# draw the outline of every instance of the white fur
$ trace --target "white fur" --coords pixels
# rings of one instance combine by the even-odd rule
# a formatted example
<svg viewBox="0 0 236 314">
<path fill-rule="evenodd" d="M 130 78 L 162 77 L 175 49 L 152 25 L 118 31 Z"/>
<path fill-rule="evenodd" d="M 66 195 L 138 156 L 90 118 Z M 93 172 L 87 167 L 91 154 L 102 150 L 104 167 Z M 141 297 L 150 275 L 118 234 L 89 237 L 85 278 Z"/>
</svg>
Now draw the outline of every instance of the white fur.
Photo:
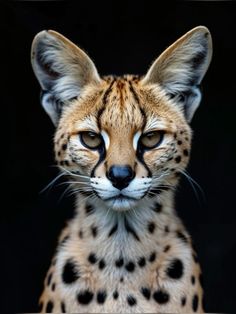
<svg viewBox="0 0 236 314">
<path fill-rule="evenodd" d="M 101 135 L 103 139 L 105 144 L 106 150 L 108 150 L 110 143 L 110 141 L 108 133 L 106 131 L 102 130 L 101 133 Z"/>
</svg>

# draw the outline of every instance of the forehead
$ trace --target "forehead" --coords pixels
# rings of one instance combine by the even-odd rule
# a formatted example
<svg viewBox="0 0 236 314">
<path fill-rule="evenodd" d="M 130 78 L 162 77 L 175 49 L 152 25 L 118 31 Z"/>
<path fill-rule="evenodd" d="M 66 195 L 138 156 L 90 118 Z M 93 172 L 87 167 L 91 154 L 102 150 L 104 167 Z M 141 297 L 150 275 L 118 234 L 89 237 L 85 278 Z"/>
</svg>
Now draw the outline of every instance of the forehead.
<svg viewBox="0 0 236 314">
<path fill-rule="evenodd" d="M 98 132 L 102 130 L 107 130 L 110 134 L 113 131 L 117 132 L 128 133 L 146 129 L 153 129 L 157 127 L 167 128 L 171 121 L 176 119 L 179 115 L 166 104 L 166 99 L 161 91 L 152 91 L 144 88 L 137 77 L 131 75 L 123 77 L 108 77 L 104 79 L 103 86 L 96 90 L 88 90 L 86 95 L 82 95 L 81 99 L 68 110 L 69 118 L 72 123 L 73 128 L 80 130 L 85 130 L 89 129 Z"/>
</svg>

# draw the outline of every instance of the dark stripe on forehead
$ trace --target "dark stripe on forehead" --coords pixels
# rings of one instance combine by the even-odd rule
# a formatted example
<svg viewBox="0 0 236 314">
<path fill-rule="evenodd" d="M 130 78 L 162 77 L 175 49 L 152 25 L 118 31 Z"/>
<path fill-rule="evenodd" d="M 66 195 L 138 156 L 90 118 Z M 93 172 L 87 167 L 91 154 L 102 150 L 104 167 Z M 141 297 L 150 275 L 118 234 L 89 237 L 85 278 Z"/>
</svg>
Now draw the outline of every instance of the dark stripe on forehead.
<svg viewBox="0 0 236 314">
<path fill-rule="evenodd" d="M 145 111 L 141 108 L 139 108 L 143 119 L 142 130 L 143 130 L 147 122 L 147 117 Z"/>
<path fill-rule="evenodd" d="M 111 82 L 109 86 L 105 92 L 102 99 L 102 103 L 105 105 L 107 101 L 107 99 L 112 90 L 112 87 L 114 83 L 116 80 L 116 78 L 114 78 Z"/>
<path fill-rule="evenodd" d="M 135 90 L 134 89 L 132 84 L 130 80 L 129 82 L 130 92 L 132 93 L 135 100 L 138 104 L 140 104 L 140 100 Z"/>
<path fill-rule="evenodd" d="M 106 106 L 107 99 L 112 90 L 112 87 L 114 83 L 116 80 L 116 78 L 113 78 L 110 83 L 107 89 L 103 95 L 102 102 L 103 105 L 102 106 L 98 111 L 97 114 L 97 124 L 100 131 L 101 129 L 101 123 L 100 118 L 103 113 L 105 109 L 105 104 Z"/>
<path fill-rule="evenodd" d="M 139 106 L 140 111 L 143 118 L 142 130 L 143 128 L 144 130 L 145 124 L 146 126 L 147 119 L 145 111 L 141 108 L 141 102 L 138 95 L 137 94 L 131 82 L 132 81 L 129 81 L 130 89 L 131 93 L 132 93 L 134 98 Z"/>
<path fill-rule="evenodd" d="M 101 132 L 101 119 L 100 118 L 103 113 L 105 109 L 105 106 L 104 106 L 100 108 L 97 113 L 97 122 L 98 128 Z"/>
</svg>

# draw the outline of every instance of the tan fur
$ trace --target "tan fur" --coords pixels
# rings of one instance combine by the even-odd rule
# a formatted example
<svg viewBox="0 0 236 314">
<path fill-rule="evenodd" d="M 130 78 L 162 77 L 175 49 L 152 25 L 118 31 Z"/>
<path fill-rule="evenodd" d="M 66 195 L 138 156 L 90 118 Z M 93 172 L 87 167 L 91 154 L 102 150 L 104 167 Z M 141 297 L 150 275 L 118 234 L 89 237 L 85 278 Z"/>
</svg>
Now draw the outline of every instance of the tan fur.
<svg viewBox="0 0 236 314">
<path fill-rule="evenodd" d="M 40 299 L 41 311 L 89 313 L 180 313 L 203 312 L 202 302 L 203 292 L 200 282 L 201 270 L 192 247 L 191 238 L 175 212 L 174 199 L 174 191 L 179 179 L 179 174 L 183 172 L 187 165 L 190 153 L 192 132 L 186 120 L 183 108 L 177 104 L 177 100 L 169 97 L 162 85 L 162 80 L 155 82 L 161 76 L 152 74 L 153 69 L 169 62 L 169 58 L 174 58 L 173 50 L 180 51 L 185 44 L 191 41 L 191 36 L 200 36 L 207 29 L 200 27 L 199 29 L 188 33 L 167 50 L 166 54 L 160 57 L 161 63 L 154 64 L 145 77 L 128 75 L 121 77 L 106 77 L 93 79 L 93 67 L 85 55 L 72 44 L 55 32 L 49 32 L 63 43 L 63 51 L 70 51 L 69 56 L 86 60 L 85 68 L 90 70 L 87 78 L 83 78 L 83 86 L 77 99 L 66 102 L 55 133 L 55 155 L 60 168 L 66 175 L 71 174 L 72 187 L 77 195 L 75 216 L 62 232 L 55 257 L 45 280 L 45 289 Z M 125 190 L 130 194 L 131 186 L 138 200 L 128 207 L 116 206 L 106 201 L 113 188 L 107 177 L 108 170 L 114 165 L 131 167 L 135 173 L 135 178 Z M 106 156 L 98 163 L 101 157 L 99 151 L 86 148 L 81 143 L 78 134 L 83 131 L 91 131 L 103 134 L 106 148 Z M 150 131 L 163 131 L 164 135 L 162 143 L 154 149 L 148 150 L 139 158 L 136 147 L 139 136 Z M 85 290 L 91 293 L 92 299 L 84 305 L 79 296 Z M 68 260 L 72 261 L 76 275 L 65 271 Z M 152 182 L 149 192 L 141 197 L 146 184 Z M 99 291 L 105 291 L 105 300 L 99 303 Z M 151 192 L 156 181 L 162 190 Z M 145 296 L 141 288 L 147 288 L 151 296 Z M 115 265 L 122 255 L 123 263 L 120 267 Z M 136 302 L 129 305 L 128 296 L 135 298 Z M 85 196 L 92 190 L 97 192 L 96 196 Z M 141 257 L 145 257 L 146 265 L 141 265 Z M 113 295 L 116 290 L 120 293 L 116 300 Z M 95 260 L 90 260 L 90 253 L 95 254 Z M 63 279 L 69 273 L 69 279 Z M 154 176 L 150 179 L 149 172 Z"/>
</svg>

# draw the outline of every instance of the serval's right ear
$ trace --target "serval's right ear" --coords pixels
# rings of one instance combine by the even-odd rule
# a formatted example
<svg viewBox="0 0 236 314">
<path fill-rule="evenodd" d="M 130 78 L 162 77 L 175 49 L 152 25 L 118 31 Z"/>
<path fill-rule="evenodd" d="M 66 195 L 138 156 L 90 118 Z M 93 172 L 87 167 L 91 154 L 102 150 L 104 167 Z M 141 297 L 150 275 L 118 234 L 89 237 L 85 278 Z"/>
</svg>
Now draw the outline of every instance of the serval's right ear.
<svg viewBox="0 0 236 314">
<path fill-rule="evenodd" d="M 94 64 L 87 54 L 63 36 L 55 31 L 50 30 L 38 33 L 35 37 L 32 44 L 31 55 L 32 66 L 35 74 L 42 88 L 42 95 L 41 100 L 44 108 L 51 118 L 55 126 L 57 123 L 64 105 L 70 100 L 78 97 L 82 89 L 89 84 L 97 84 L 100 82 L 100 78 Z"/>
</svg>

